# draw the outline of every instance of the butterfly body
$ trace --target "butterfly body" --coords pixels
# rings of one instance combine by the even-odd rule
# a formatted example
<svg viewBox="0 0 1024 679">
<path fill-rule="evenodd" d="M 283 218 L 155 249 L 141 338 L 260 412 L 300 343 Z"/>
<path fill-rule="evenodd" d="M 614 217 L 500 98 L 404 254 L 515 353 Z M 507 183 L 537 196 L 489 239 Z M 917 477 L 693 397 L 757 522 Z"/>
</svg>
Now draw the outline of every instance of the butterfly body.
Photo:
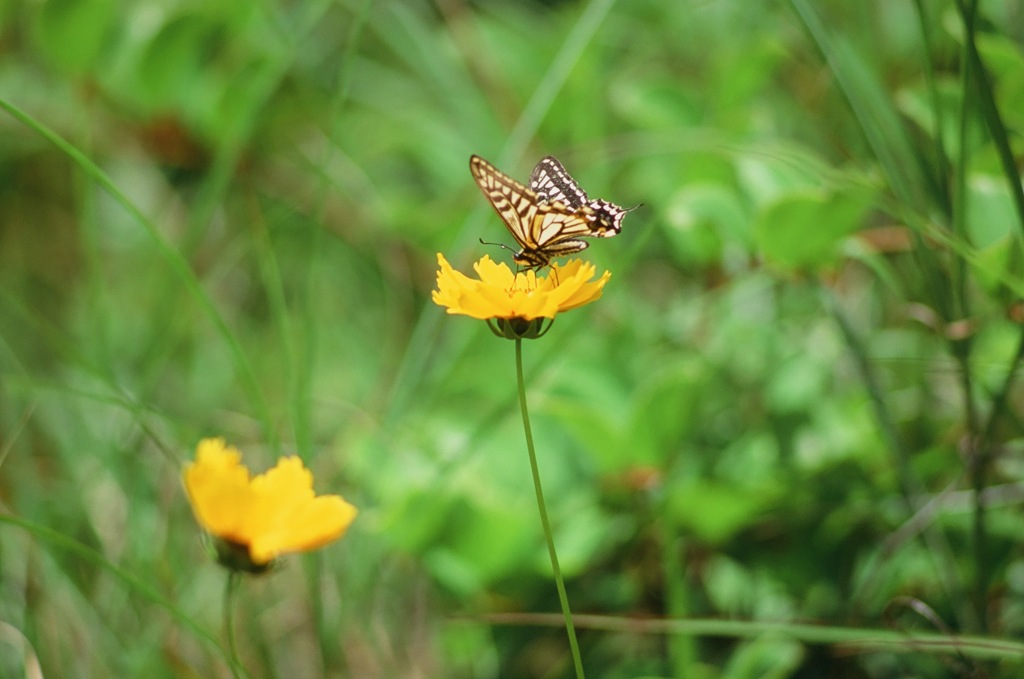
<svg viewBox="0 0 1024 679">
<path fill-rule="evenodd" d="M 521 248 L 513 257 L 515 264 L 531 268 L 538 268 L 549 265 L 551 260 L 581 251 L 590 245 L 582 237 L 611 237 L 620 232 L 622 217 L 628 211 L 606 200 L 591 200 L 556 159 L 550 156 L 543 158 L 532 171 L 529 188 L 501 172 L 485 160 L 475 155 L 470 158 L 470 168 L 475 180 Z"/>
</svg>

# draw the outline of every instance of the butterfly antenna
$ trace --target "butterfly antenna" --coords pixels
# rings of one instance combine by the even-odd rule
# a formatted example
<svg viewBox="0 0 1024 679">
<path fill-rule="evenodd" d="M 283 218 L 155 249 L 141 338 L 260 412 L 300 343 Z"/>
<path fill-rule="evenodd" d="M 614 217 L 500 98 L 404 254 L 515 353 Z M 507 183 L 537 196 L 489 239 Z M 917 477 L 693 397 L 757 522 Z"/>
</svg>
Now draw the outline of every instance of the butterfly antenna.
<svg viewBox="0 0 1024 679">
<path fill-rule="evenodd" d="M 510 247 L 505 244 L 501 243 L 490 242 L 484 241 L 482 238 L 478 240 L 481 244 L 491 246 L 496 246 L 510 251 L 515 253 L 515 249 Z"/>
</svg>

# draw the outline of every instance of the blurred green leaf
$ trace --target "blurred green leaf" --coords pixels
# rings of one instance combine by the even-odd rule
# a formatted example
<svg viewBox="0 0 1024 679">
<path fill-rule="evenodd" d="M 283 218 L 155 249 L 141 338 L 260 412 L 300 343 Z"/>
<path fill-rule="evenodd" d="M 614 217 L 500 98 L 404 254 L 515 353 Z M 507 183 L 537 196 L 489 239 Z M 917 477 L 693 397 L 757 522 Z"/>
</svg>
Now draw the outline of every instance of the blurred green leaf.
<svg viewBox="0 0 1024 679">
<path fill-rule="evenodd" d="M 136 81 L 143 101 L 154 110 L 179 101 L 183 94 L 199 88 L 206 70 L 223 38 L 222 28 L 211 22 L 205 15 L 187 13 L 172 18 L 166 22 L 148 43 L 138 63 Z"/>
<path fill-rule="evenodd" d="M 823 268 L 834 265 L 840 255 L 840 246 L 845 238 L 859 228 L 870 204 L 865 193 L 852 191 L 838 192 L 804 190 L 791 192 L 771 203 L 758 213 L 754 228 L 754 235 L 759 249 L 768 261 L 785 269 Z"/>
<path fill-rule="evenodd" d="M 746 489 L 734 488 L 707 480 L 673 486 L 668 503 L 670 517 L 675 524 L 709 542 L 721 543 L 734 537 L 736 532 L 745 528 L 765 510 L 764 499 Z"/>
<path fill-rule="evenodd" d="M 559 609 L 536 511 L 513 381 L 512 347 L 472 319 L 448 317 L 430 301 L 438 250 L 466 268 L 506 233 L 467 172 L 466 156 L 482 152 L 522 181 L 540 154 L 559 155 L 591 196 L 634 206 L 621 235 L 582 253 L 615 273 L 601 302 L 569 313 L 526 352 L 527 391 L 550 513 L 574 611 L 611 613 L 619 631 L 580 630 L 587 673 L 605 677 L 943 676 L 948 658 L 916 645 L 842 654 L 829 641 L 746 636 L 757 621 L 809 620 L 819 632 L 848 623 L 883 626 L 900 597 L 915 596 L 965 635 L 988 626 L 985 649 L 1024 629 L 1018 584 L 1020 428 L 1012 414 L 1019 383 L 1021 249 L 1012 226 L 1013 160 L 964 60 L 960 6 L 928 3 L 561 2 L 379 3 L 357 0 L 274 3 L 51 0 L 0 4 L 0 86 L 8 116 L 0 121 L 0 453 L 4 511 L 89 545 L 87 552 L 54 550 L 41 532 L 0 531 L 0 616 L 26 635 L 48 676 L 72 666 L 83 676 L 210 677 L 226 671 L 203 630 L 220 628 L 224 576 L 205 556 L 177 474 L 199 436 L 224 433 L 260 466 L 297 452 L 315 468 L 317 491 L 343 493 L 361 509 L 350 536 L 243 586 L 238 602 L 240 652 L 252 676 L 350 674 L 453 677 L 570 676 L 565 632 L 542 615 Z M 1021 126 L 1022 61 L 1015 3 L 980 3 L 976 36 L 1010 140 Z M 668 616 L 689 624 L 733 618 L 713 636 L 645 634 L 635 621 Z M 110 576 L 100 560 L 131 572 L 173 601 L 173 617 Z M 973 442 L 991 454 L 978 495 L 968 488 Z M 980 663 L 961 672 L 1004 670 Z M 905 629 L 923 623 L 905 610 Z"/>
<path fill-rule="evenodd" d="M 104 49 L 109 49 L 111 41 L 115 34 L 113 29 L 120 12 L 119 3 L 114 0 L 48 0 L 40 3 L 41 7 L 36 19 L 34 35 L 39 48 L 53 63 L 66 72 L 80 76 L 89 72 L 96 64 Z"/>
<path fill-rule="evenodd" d="M 714 183 L 689 183 L 671 196 L 666 206 L 665 218 L 669 240 L 675 249 L 679 261 L 686 263 L 709 263 L 720 261 L 725 247 L 734 244 L 750 247 L 750 217 L 736 194 L 720 184 Z"/>
<path fill-rule="evenodd" d="M 783 679 L 787 677 L 794 676 L 806 654 L 803 645 L 794 640 L 774 635 L 766 635 L 754 640 L 741 644 L 731 658 L 722 676 L 732 679 Z"/>
<path fill-rule="evenodd" d="M 970 178 L 968 186 L 970 193 L 967 203 L 968 214 L 965 220 L 971 242 L 975 247 L 985 248 L 1005 239 L 1015 232 L 1016 220 L 1012 198 L 1003 178 L 976 174 Z"/>
<path fill-rule="evenodd" d="M 968 234 L 972 244 L 976 249 L 972 266 L 980 283 L 992 291 L 998 290 L 1015 268 L 1019 269 L 1021 248 L 1016 233 L 1016 214 L 1009 190 L 1002 178 L 985 175 L 973 175 L 970 180 L 968 186 L 970 192 L 966 222 Z"/>
</svg>

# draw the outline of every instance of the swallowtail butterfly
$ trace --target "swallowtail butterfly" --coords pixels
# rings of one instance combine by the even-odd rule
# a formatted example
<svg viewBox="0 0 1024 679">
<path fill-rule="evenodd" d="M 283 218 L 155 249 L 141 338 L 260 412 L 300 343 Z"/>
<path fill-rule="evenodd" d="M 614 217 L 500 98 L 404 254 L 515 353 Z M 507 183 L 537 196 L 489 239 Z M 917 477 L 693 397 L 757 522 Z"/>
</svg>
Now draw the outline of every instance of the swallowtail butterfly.
<svg viewBox="0 0 1024 679">
<path fill-rule="evenodd" d="M 590 245 L 581 237 L 611 237 L 621 232 L 621 222 L 627 210 L 602 199 L 591 200 L 556 159 L 550 156 L 543 158 L 534 169 L 527 187 L 498 170 L 484 159 L 474 155 L 470 158 L 470 168 L 475 180 L 521 248 L 513 257 L 515 264 L 531 268 L 545 267 L 553 259 L 581 251 Z"/>
</svg>

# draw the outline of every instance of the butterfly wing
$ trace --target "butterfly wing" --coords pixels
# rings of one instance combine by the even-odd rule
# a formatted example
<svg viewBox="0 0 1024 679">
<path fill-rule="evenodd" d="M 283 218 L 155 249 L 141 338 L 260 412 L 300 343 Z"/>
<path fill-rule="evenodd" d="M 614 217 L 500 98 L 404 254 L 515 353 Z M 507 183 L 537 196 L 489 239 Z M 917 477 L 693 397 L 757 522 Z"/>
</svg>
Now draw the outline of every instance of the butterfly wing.
<svg viewBox="0 0 1024 679">
<path fill-rule="evenodd" d="M 512 259 L 518 264 L 531 267 L 547 266 L 552 258 L 563 256 L 585 249 L 589 244 L 577 238 L 589 234 L 593 214 L 589 211 L 578 213 L 562 202 L 541 202 L 535 192 L 497 169 L 485 160 L 475 155 L 470 158 L 470 170 L 476 182 L 521 248 Z"/>
<path fill-rule="evenodd" d="M 560 162 L 552 156 L 546 156 L 539 161 L 532 171 L 530 178 L 530 188 L 537 194 L 539 199 L 546 202 L 560 201 L 572 208 L 577 209 L 588 204 L 589 200 L 586 193 L 571 176 Z"/>
<path fill-rule="evenodd" d="M 624 215 L 629 211 L 609 201 L 598 199 L 591 200 L 560 162 L 552 156 L 546 156 L 539 161 L 532 171 L 530 179 L 530 187 L 541 201 L 560 201 L 577 211 L 585 207 L 591 210 L 591 231 L 588 235 L 592 237 L 611 237 L 621 232 L 621 225 Z"/>
<path fill-rule="evenodd" d="M 568 255 L 586 249 L 589 244 L 580 237 L 611 237 L 621 230 L 621 220 L 626 211 L 604 200 L 590 201 L 557 160 L 549 156 L 540 162 L 531 176 L 531 187 L 527 187 L 497 169 L 485 160 L 475 155 L 470 158 L 470 170 L 476 182 L 521 248 L 512 258 L 516 264 L 531 267 L 547 266 L 551 259 Z M 543 196 L 533 186 L 544 191 Z"/>
<path fill-rule="evenodd" d="M 589 202 L 586 207 L 594 212 L 594 236 L 605 237 L 611 237 L 621 232 L 621 225 L 625 214 L 636 207 L 625 209 L 609 201 L 601 199 L 596 199 Z"/>
</svg>

